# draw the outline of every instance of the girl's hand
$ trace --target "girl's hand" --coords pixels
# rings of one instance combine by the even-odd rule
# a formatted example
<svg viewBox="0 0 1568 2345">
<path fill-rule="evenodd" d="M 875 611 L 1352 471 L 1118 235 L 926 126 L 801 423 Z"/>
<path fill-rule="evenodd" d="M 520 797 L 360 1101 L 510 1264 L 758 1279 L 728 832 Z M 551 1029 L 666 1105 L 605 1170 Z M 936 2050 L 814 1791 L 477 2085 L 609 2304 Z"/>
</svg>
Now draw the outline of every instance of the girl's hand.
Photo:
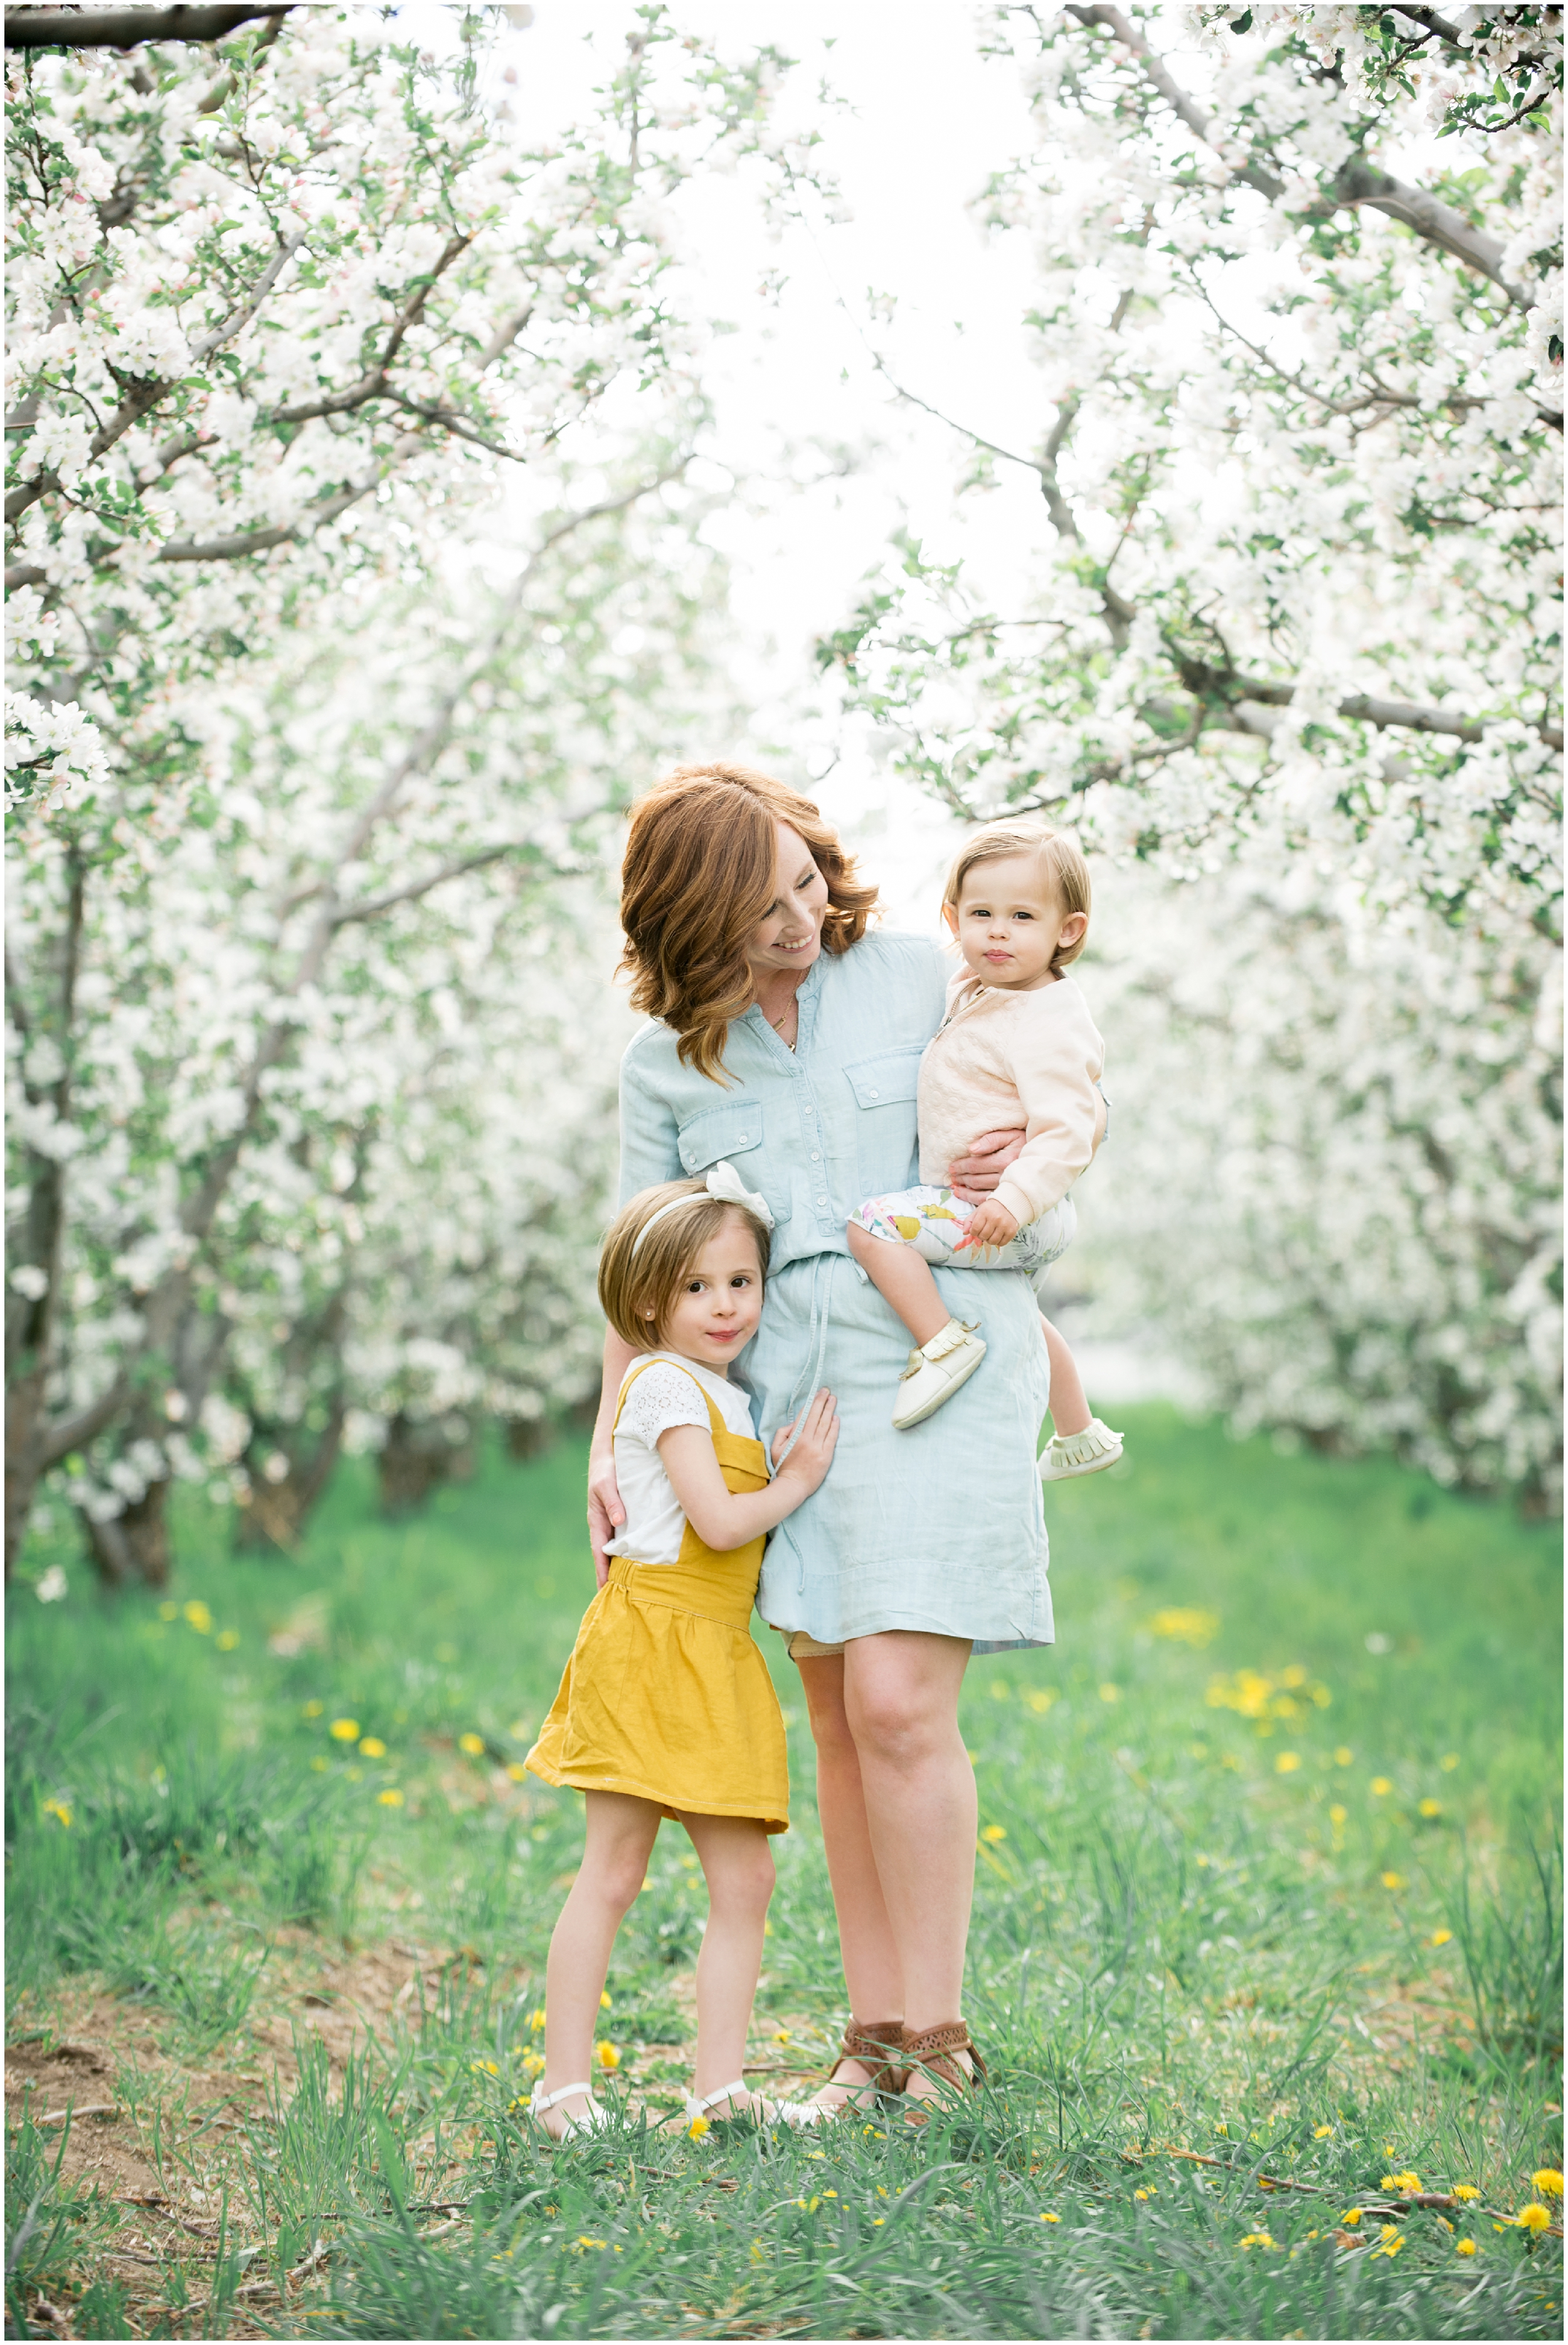
<svg viewBox="0 0 1568 2345">
<path fill-rule="evenodd" d="M 603 1553 L 606 1544 L 624 1524 L 627 1513 L 619 1495 L 612 1450 L 591 1458 L 588 1491 L 588 1525 L 598 1587 L 603 1589 L 609 1575 L 610 1558 Z"/>
<path fill-rule="evenodd" d="M 979 1205 L 970 1218 L 966 1234 L 956 1251 L 969 1246 L 978 1252 L 1006 1245 L 1017 1235 L 1019 1226 L 1017 1217 L 992 1197 Z"/>
<path fill-rule="evenodd" d="M 819 1390 L 795 1422 L 801 1427 L 798 1439 L 781 1466 L 778 1461 L 794 1429 L 794 1424 L 782 1428 L 775 1436 L 773 1450 L 777 1483 L 801 1484 L 796 1504 L 819 1487 L 831 1465 L 839 1430 L 834 1396 L 825 1388 Z"/>
<path fill-rule="evenodd" d="M 970 1143 L 968 1152 L 947 1168 L 947 1183 L 963 1202 L 977 1205 L 983 1203 L 996 1188 L 1005 1171 L 1022 1152 L 1027 1134 L 1021 1129 L 984 1133 Z"/>
</svg>

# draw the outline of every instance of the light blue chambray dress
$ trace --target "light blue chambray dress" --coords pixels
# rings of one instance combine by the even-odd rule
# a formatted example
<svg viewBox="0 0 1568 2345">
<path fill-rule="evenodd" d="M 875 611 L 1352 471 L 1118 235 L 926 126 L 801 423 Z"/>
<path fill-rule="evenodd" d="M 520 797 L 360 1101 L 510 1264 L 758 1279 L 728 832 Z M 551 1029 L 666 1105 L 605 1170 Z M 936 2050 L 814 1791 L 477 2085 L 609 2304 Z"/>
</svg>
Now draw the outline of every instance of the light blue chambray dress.
<svg viewBox="0 0 1568 2345">
<path fill-rule="evenodd" d="M 1035 1454 L 1048 1395 L 1048 1365 L 1030 1277 L 1025 1271 L 934 1271 L 953 1314 L 980 1320 L 989 1350 L 978 1372 L 929 1421 L 897 1432 L 889 1420 L 910 1337 L 849 1255 L 845 1224 L 863 1200 L 912 1185 L 917 1178 L 916 1102 L 920 1056 L 942 1020 L 948 967 L 937 945 L 917 937 L 876 931 L 839 957 L 824 952 L 800 986 L 798 1046 L 792 1053 L 755 1006 L 728 1029 L 726 1088 L 680 1064 L 673 1032 L 652 1020 L 628 1044 L 621 1076 L 621 1198 L 727 1159 L 776 1216 L 766 1301 L 759 1333 L 737 1366 L 766 1444 L 820 1385 L 835 1393 L 842 1429 L 825 1482 L 770 1538 L 756 1603 L 765 1621 L 829 1643 L 894 1629 L 971 1638 L 979 1650 L 1053 1642 L 1047 1545 Z"/>
</svg>

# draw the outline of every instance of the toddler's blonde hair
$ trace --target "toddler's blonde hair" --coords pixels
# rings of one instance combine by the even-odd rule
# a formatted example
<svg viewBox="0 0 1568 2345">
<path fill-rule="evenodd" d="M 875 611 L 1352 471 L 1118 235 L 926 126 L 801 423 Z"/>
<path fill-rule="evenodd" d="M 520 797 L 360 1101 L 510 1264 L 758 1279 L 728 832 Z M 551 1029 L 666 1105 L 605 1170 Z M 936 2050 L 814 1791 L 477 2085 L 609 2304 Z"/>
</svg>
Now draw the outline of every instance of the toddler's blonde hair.
<svg viewBox="0 0 1568 2345">
<path fill-rule="evenodd" d="M 732 1214 L 743 1223 L 755 1239 L 760 1272 L 765 1282 L 770 1255 L 770 1233 L 765 1223 L 743 1205 L 712 1196 L 702 1178 L 655 1185 L 634 1195 L 617 1215 L 606 1235 L 598 1273 L 598 1293 L 602 1310 L 616 1333 L 639 1351 L 659 1346 L 682 1283 L 700 1253 Z M 661 1208 L 679 1201 L 683 1209 L 663 1214 L 653 1227 L 648 1226 Z"/>
<path fill-rule="evenodd" d="M 1039 818 L 1027 816 L 997 819 L 973 833 L 958 852 L 949 871 L 943 898 L 944 907 L 956 909 L 966 878 L 976 867 L 987 861 L 1025 854 L 1037 854 L 1048 868 L 1056 895 L 1065 913 L 1089 916 L 1092 906 L 1090 878 L 1086 859 L 1076 840 Z M 1079 957 L 1087 939 L 1087 929 L 1077 942 L 1059 949 L 1053 957 L 1052 968 L 1062 969 Z"/>
</svg>

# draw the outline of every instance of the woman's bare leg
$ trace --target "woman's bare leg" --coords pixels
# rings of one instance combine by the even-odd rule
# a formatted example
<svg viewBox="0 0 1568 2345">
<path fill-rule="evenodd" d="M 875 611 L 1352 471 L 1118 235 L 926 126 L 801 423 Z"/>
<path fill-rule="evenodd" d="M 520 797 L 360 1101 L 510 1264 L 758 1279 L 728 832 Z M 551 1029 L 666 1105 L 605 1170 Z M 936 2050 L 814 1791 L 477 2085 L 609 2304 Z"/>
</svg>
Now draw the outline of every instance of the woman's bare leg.
<svg viewBox="0 0 1568 2345">
<path fill-rule="evenodd" d="M 587 1792 L 585 1854 L 551 1936 L 546 1972 L 546 2064 L 541 2084 L 545 2094 L 592 2076 L 593 2039 L 611 1954 L 619 1925 L 641 1889 L 661 1820 L 660 1809 L 651 1802 L 606 1792 Z M 561 2137 L 569 2117 L 585 2115 L 586 2097 L 578 2095 L 539 2120 L 553 2137 Z"/>
<path fill-rule="evenodd" d="M 709 1893 L 709 1914 L 696 1972 L 698 2025 L 694 2090 L 700 2098 L 743 2076 L 746 2040 L 762 1960 L 765 1919 L 776 1876 L 767 1835 L 757 1820 L 683 1813 L 682 1820 L 702 1863 Z"/>
<path fill-rule="evenodd" d="M 841 1955 L 852 2015 L 861 2025 L 876 2025 L 903 2017 L 905 2002 L 902 1970 L 872 1846 L 858 1755 L 845 1709 L 845 1658 L 832 1656 L 801 1660 L 798 1665 L 816 1748 L 818 1810 L 840 1937 Z M 870 2083 L 870 2072 L 858 2061 L 841 2062 L 835 2081 L 813 2096 L 826 2107 L 841 2107 Z"/>
<path fill-rule="evenodd" d="M 960 2017 L 976 1841 L 977 1799 L 975 1777 L 956 1721 L 958 1695 L 970 1649 L 968 1640 L 916 1632 L 892 1631 L 851 1640 L 844 1660 L 844 1707 L 856 1752 L 871 1850 L 902 1978 L 905 2033 L 917 2033 Z M 910 2089 L 918 2094 L 932 2088 L 916 2076 Z"/>
<path fill-rule="evenodd" d="M 1069 1346 L 1053 1325 L 1041 1315 L 1041 1325 L 1048 1355 L 1050 1377 L 1048 1408 L 1055 1432 L 1064 1437 L 1087 1430 L 1092 1419 L 1084 1387 Z"/>
</svg>

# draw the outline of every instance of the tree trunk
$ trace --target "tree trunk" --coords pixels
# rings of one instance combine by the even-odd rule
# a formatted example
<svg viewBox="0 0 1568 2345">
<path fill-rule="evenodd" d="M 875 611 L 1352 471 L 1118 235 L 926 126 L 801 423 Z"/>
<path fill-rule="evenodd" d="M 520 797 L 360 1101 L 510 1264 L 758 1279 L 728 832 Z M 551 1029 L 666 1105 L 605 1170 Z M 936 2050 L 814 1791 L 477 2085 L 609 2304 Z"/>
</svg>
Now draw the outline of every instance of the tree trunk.
<svg viewBox="0 0 1568 2345">
<path fill-rule="evenodd" d="M 554 1419 L 543 1414 L 537 1416 L 510 1418 L 503 1421 L 503 1434 L 506 1454 L 511 1462 L 527 1463 L 544 1456 L 555 1446 L 559 1438 L 559 1426 Z"/>
<path fill-rule="evenodd" d="M 114 1588 L 139 1583 L 155 1589 L 167 1585 L 170 1558 L 167 1509 L 170 1483 L 167 1478 L 150 1483 L 142 1498 L 127 1506 L 119 1515 L 103 1523 L 82 1516 L 89 1554 L 104 1582 Z"/>
<path fill-rule="evenodd" d="M 306 1520 L 328 1486 L 339 1457 L 347 1405 L 340 1397 L 333 1406 L 327 1425 L 313 1450 L 304 1457 L 288 1450 L 282 1442 L 254 1435 L 246 1455 L 252 1489 L 248 1505 L 239 1510 L 235 1544 L 241 1550 L 279 1550 L 290 1556 L 297 1552 Z M 262 1451 L 288 1456 L 288 1472 L 281 1480 L 272 1481 L 251 1462 Z"/>
<path fill-rule="evenodd" d="M 415 1421 L 400 1410 L 389 1426 L 387 1440 L 378 1457 L 381 1511 L 390 1516 L 412 1511 L 423 1505 L 436 1488 L 449 1481 L 471 1477 L 478 1460 L 467 1421 L 458 1418 Z"/>
</svg>

